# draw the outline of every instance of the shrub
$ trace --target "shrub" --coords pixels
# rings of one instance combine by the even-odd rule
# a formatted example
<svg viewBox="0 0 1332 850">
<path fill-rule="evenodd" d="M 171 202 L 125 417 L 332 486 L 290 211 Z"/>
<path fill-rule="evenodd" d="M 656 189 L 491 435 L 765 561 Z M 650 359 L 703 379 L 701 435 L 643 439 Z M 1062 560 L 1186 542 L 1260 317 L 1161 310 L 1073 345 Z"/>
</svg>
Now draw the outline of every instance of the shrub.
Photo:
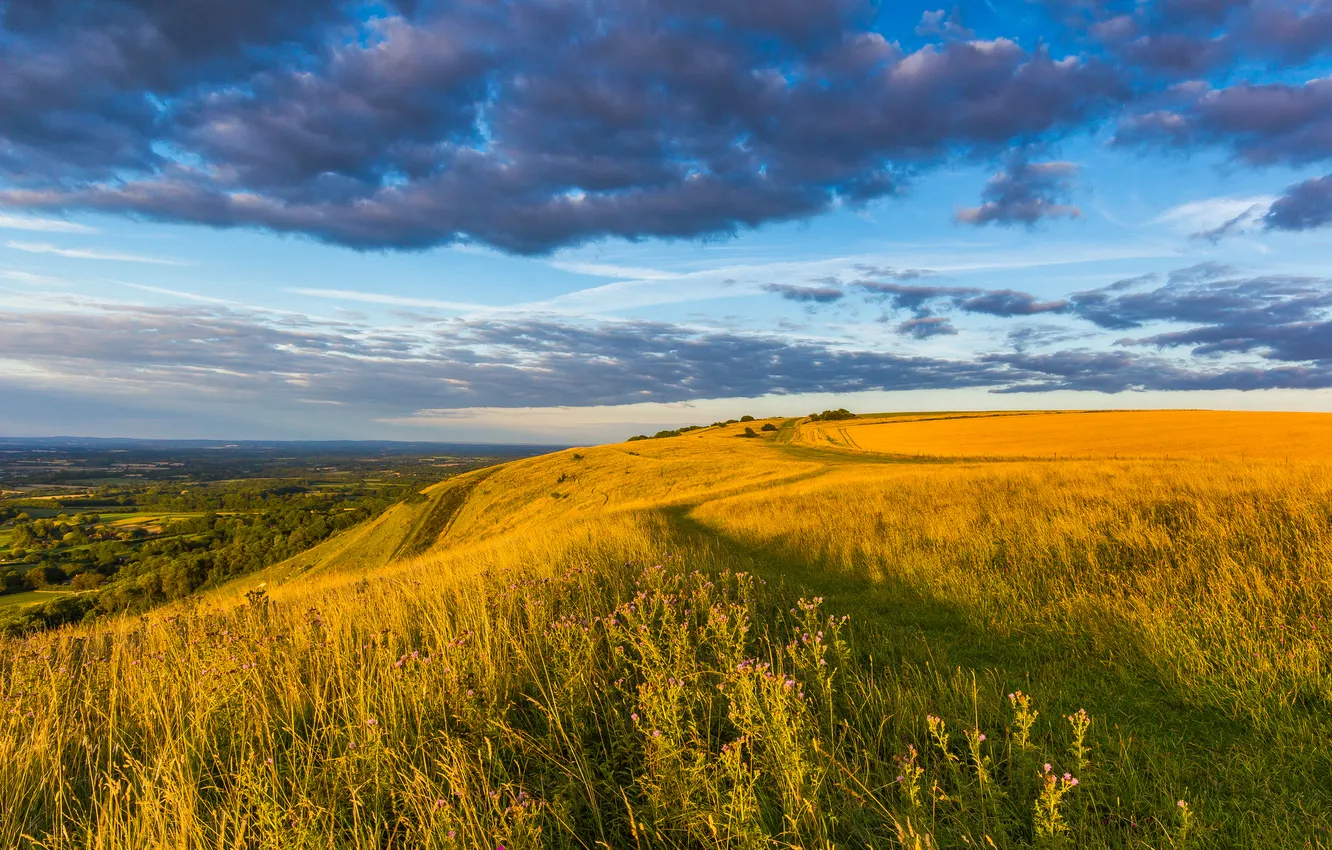
<svg viewBox="0 0 1332 850">
<path fill-rule="evenodd" d="M 632 442 L 646 440 L 650 438 L 646 435 L 637 435 L 629 438 L 626 442 Z"/>
<path fill-rule="evenodd" d="M 745 415 L 740 418 L 741 423 L 751 422 L 756 421 L 754 417 L 750 415 Z"/>
<path fill-rule="evenodd" d="M 33 589 L 41 589 L 64 581 L 66 577 L 64 571 L 57 567 L 51 566 L 37 566 L 28 570 L 24 577 L 27 585 Z"/>
<path fill-rule="evenodd" d="M 752 427 L 746 427 L 743 433 L 737 436 L 748 438 L 756 438 L 759 436 L 757 432 L 756 433 Z"/>
<path fill-rule="evenodd" d="M 844 408 L 840 408 L 835 410 L 825 410 L 821 415 L 822 421 L 834 421 L 851 419 L 856 418 L 856 414 L 854 414 Z"/>
<path fill-rule="evenodd" d="M 93 590 L 100 586 L 103 581 L 103 576 L 95 572 L 85 572 L 77 575 L 71 580 L 71 587 L 76 590 Z"/>
<path fill-rule="evenodd" d="M 771 423 L 765 423 L 760 430 L 764 432 L 775 432 L 779 430 L 776 426 Z"/>
</svg>

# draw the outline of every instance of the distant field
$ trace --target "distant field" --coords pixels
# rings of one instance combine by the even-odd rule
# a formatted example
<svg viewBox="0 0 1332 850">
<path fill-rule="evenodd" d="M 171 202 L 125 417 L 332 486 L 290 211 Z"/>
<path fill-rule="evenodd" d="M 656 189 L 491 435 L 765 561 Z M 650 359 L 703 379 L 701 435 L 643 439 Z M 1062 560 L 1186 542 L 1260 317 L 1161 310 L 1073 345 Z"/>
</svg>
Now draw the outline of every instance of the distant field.
<svg viewBox="0 0 1332 850">
<path fill-rule="evenodd" d="M 33 603 L 46 602 L 69 594 L 73 591 L 29 591 L 15 594 L 0 595 L 0 609 L 22 606 Z"/>
<path fill-rule="evenodd" d="M 205 515 L 204 512 L 171 512 L 167 513 L 139 513 L 128 515 L 107 524 L 117 528 L 148 527 L 159 527 L 168 524 Z"/>
<path fill-rule="evenodd" d="M 812 428 L 826 442 L 864 451 L 910 455 L 986 457 L 1202 457 L 1307 460 L 1332 459 L 1332 415 L 1313 413 L 1222 412 L 1212 411 L 1115 411 L 1099 412 L 1043 413 L 884 420 L 825 424 Z"/>
</svg>

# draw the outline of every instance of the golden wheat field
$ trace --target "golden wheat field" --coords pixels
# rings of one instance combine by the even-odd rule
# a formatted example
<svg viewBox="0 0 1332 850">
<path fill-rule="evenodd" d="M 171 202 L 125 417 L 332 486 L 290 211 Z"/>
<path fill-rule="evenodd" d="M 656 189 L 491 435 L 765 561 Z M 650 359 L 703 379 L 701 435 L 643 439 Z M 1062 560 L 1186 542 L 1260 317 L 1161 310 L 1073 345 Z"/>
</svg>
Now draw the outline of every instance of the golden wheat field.
<svg viewBox="0 0 1332 850">
<path fill-rule="evenodd" d="M 780 430 L 749 439 L 738 426 L 555 453 L 457 477 L 292 561 L 182 605 L 0 643 L 0 846 L 32 848 L 913 848 L 1028 848 L 1332 847 L 1332 460 L 1317 416 L 1149 412 L 825 423 L 774 419 Z"/>
<path fill-rule="evenodd" d="M 982 414 L 939 417 L 897 417 L 845 423 L 818 423 L 802 428 L 803 439 L 863 451 L 910 455 L 989 457 L 1146 457 L 1320 460 L 1332 457 L 1332 414 L 1204 411 L 1099 411 L 1087 412 Z"/>
</svg>

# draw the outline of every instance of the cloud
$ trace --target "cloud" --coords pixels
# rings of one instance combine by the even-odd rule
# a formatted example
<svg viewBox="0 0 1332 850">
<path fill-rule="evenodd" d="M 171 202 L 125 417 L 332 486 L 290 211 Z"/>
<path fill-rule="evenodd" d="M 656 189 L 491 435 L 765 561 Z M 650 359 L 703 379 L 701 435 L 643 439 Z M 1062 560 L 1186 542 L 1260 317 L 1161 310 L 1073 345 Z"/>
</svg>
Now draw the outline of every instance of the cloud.
<svg viewBox="0 0 1332 850">
<path fill-rule="evenodd" d="M 895 326 L 897 333 L 919 339 L 926 339 L 943 335 L 956 335 L 958 331 L 947 318 L 939 317 L 926 317 L 907 320 Z"/>
<path fill-rule="evenodd" d="M 816 341 L 696 329 L 659 321 L 580 323 L 538 319 L 450 321 L 419 328 L 374 328 L 351 323 L 267 315 L 224 305 L 157 307 L 83 303 L 79 309 L 0 313 L 0 358 L 27 362 L 45 381 L 58 380 L 89 393 L 132 391 L 177 397 L 187 406 L 206 396 L 246 403 L 299 398 L 333 402 L 391 417 L 423 408 L 552 406 L 577 398 L 581 406 L 814 392 L 984 386 L 1005 380 L 1004 370 L 979 364 L 896 354 L 863 347 L 843 348 Z"/>
<path fill-rule="evenodd" d="M 1243 277 L 1220 265 L 1199 265 L 1160 279 L 1142 279 L 1070 296 L 1065 306 L 999 290 L 934 287 L 930 299 L 904 292 L 909 313 L 963 309 L 974 298 L 993 298 L 982 307 L 998 318 L 1046 313 L 1079 317 L 1100 331 L 1144 328 L 1110 351 L 1052 347 L 1089 334 L 1069 325 L 1017 326 L 1009 338 L 1013 351 L 932 357 L 889 350 L 905 341 L 960 335 L 949 315 L 911 315 L 890 324 L 886 340 L 860 330 L 838 339 L 709 328 L 662 321 L 604 320 L 513 314 L 461 317 L 402 318 L 395 326 L 374 326 L 355 314 L 341 321 L 261 310 L 210 300 L 164 306 L 131 305 L 49 293 L 14 302 L 0 314 L 0 360 L 22 365 L 0 377 L 7 399 L 12 388 L 57 386 L 81 398 L 141 399 L 155 408 L 279 410 L 298 402 L 325 404 L 349 418 L 399 419 L 421 409 L 552 407 L 577 399 L 579 406 L 685 402 L 770 395 L 972 387 L 1002 392 L 1082 390 L 1307 388 L 1332 385 L 1332 280 L 1302 277 Z"/>
<path fill-rule="evenodd" d="M 1325 364 L 1283 366 L 1274 368 L 1223 366 L 1196 368 L 1161 358 L 1126 352 L 1103 352 L 1074 349 L 1042 354 L 1019 353 L 989 356 L 986 361 L 1039 377 L 996 388 L 997 393 L 1025 393 L 1067 390 L 1117 393 L 1137 391 L 1252 390 L 1287 388 L 1324 389 L 1332 386 L 1332 369 Z"/>
<path fill-rule="evenodd" d="M 1238 324 L 1261 322 L 1276 326 L 1308 321 L 1320 311 L 1332 305 L 1332 290 L 1327 281 L 1318 278 L 1271 275 L 1251 278 L 1208 279 L 1212 274 L 1187 270 L 1185 275 L 1175 274 L 1166 285 L 1143 292 L 1096 290 L 1074 294 L 1070 299 L 1072 312 L 1102 328 L 1124 330 L 1159 322 Z"/>
<path fill-rule="evenodd" d="M 85 234 L 97 232 L 96 228 L 67 221 L 59 220 L 15 216 L 0 214 L 0 229 L 9 229 L 42 232 L 71 233 Z"/>
<path fill-rule="evenodd" d="M 1020 155 L 1014 157 L 1005 170 L 993 176 L 987 183 L 981 195 L 983 203 L 977 207 L 959 209 L 955 215 L 956 221 L 976 225 L 992 224 L 1033 226 L 1041 220 L 1049 218 L 1079 218 L 1082 214 L 1078 207 L 1060 202 L 1071 191 L 1072 180 L 1079 172 L 1074 163 L 1057 161 L 1033 163 Z"/>
<path fill-rule="evenodd" d="M 624 266 L 611 264 L 591 263 L 576 261 L 558 261 L 549 263 L 551 267 L 564 271 L 591 276 L 643 280 L 667 280 L 681 277 L 681 273 L 649 268 Z"/>
<path fill-rule="evenodd" d="M 457 302 L 435 299 L 400 296 L 382 293 L 339 289 L 294 287 L 283 290 L 291 293 L 309 297 L 397 306 L 414 307 L 466 312 L 498 310 L 503 308 L 466 302 Z"/>
<path fill-rule="evenodd" d="M 842 299 L 845 295 L 844 290 L 836 286 L 827 285 L 819 286 L 805 286 L 789 284 L 767 283 L 761 287 L 764 291 L 780 295 L 784 299 L 805 303 L 818 304 L 828 304 Z"/>
<path fill-rule="evenodd" d="M 960 10 L 956 6 L 951 13 L 947 13 L 943 10 L 925 11 L 922 15 L 921 19 L 914 32 L 918 37 L 936 37 L 969 39 L 974 37 L 975 32 L 962 24 Z"/>
<path fill-rule="evenodd" d="M 1219 225 L 1190 234 L 1190 238 L 1207 241 L 1215 245 L 1219 243 L 1226 236 L 1243 233 L 1247 225 L 1256 221 L 1263 217 L 1268 207 L 1262 204 L 1253 204 L 1238 214 L 1226 220 Z"/>
<path fill-rule="evenodd" d="M 959 306 L 965 312 L 978 313 L 1001 317 L 1027 316 L 1048 313 L 1064 313 L 1070 305 L 1067 300 L 1042 301 L 1032 294 L 1009 289 L 984 291 L 961 302 Z"/>
<path fill-rule="evenodd" d="M 1057 137 L 1108 111 L 1130 94 L 1117 69 L 1091 55 L 1060 56 L 1007 39 L 951 39 L 907 52 L 878 30 L 871 2 L 791 0 L 754 7 L 741 1 L 507 3 L 498 15 L 489 3 L 400 4 L 363 16 L 358 6 L 312 0 L 276 4 L 245 0 L 193 18 L 175 4 L 114 0 L 96 4 L 53 0 L 21 11 L 7 6 L 0 33 L 6 45 L 7 86 L 0 100 L 0 204 L 27 210 L 88 210 L 223 227 L 252 227 L 305 235 L 359 249 L 418 249 L 443 244 L 483 244 L 512 252 L 537 254 L 606 237 L 695 238 L 809 216 L 895 194 L 913 174 L 962 155 L 999 153 L 1017 140 Z"/>
<path fill-rule="evenodd" d="M 1277 83 L 1263 84 L 1243 83 L 1217 90 L 1201 84 L 1182 87 L 1177 94 L 1179 104 L 1129 116 L 1120 122 L 1113 141 L 1116 145 L 1184 149 L 1208 145 L 1226 148 L 1239 160 L 1252 165 L 1300 165 L 1332 158 L 1332 77 L 1325 77 L 1298 84 Z"/>
<path fill-rule="evenodd" d="M 73 249 L 63 248 L 47 243 L 35 243 L 15 241 L 10 240 L 5 243 L 8 248 L 29 253 L 54 255 L 67 258 L 140 263 L 147 264 L 179 266 L 188 264 L 177 260 L 138 255 L 86 249 Z"/>
<path fill-rule="evenodd" d="M 1319 178 L 1311 178 L 1288 188 L 1284 194 L 1272 203 L 1262 220 L 1267 229 L 1282 230 L 1307 230 L 1324 226 L 1332 222 L 1332 174 Z"/>
<path fill-rule="evenodd" d="M 1125 62 L 1152 73 L 1178 77 L 1197 77 L 1235 63 L 1300 63 L 1326 53 L 1332 41 L 1332 8 L 1320 0 L 1310 3 L 1287 0 L 1164 0 L 1152 3 L 1140 3 L 1130 8 L 1118 3 L 1082 3 L 1083 20 L 1069 20 L 1072 28 L 1090 33 L 1092 40 L 1107 48 Z"/>
<path fill-rule="evenodd" d="M 1070 304 L 1065 300 L 1043 301 L 1033 294 L 1010 289 L 988 290 L 972 287 L 907 284 L 867 280 L 859 280 L 852 285 L 872 298 L 886 302 L 893 310 L 910 312 L 918 318 L 929 317 L 936 309 L 956 309 L 964 312 L 1002 317 L 1026 316 L 1044 313 L 1059 313 L 1067 310 Z"/>
</svg>

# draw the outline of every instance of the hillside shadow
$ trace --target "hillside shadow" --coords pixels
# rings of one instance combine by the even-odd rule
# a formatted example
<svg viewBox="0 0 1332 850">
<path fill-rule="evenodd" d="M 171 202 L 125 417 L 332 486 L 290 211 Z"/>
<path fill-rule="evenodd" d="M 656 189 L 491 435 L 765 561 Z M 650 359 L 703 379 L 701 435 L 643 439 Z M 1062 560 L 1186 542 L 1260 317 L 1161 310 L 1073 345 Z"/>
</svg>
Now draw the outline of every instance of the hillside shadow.
<svg viewBox="0 0 1332 850">
<path fill-rule="evenodd" d="M 1090 636 L 1037 625 L 1018 631 L 1001 630 L 979 621 L 970 611 L 907 581 L 858 576 L 831 565 L 795 558 L 778 544 L 753 545 L 730 537 L 698 521 L 690 514 L 697 505 L 674 505 L 660 510 L 680 548 L 705 547 L 719 554 L 718 563 L 732 563 L 796 594 L 823 596 L 828 611 L 851 616 L 857 652 L 880 665 L 906 665 L 946 672 L 955 668 L 993 672 L 1007 687 L 1040 695 L 1048 711 L 1065 715 L 1084 707 L 1096 717 L 1162 743 L 1164 750 L 1188 742 L 1210 752 L 1219 742 L 1253 743 L 1254 726 L 1216 708 L 1199 704 L 1154 676 L 1152 662 L 1130 645 L 1117 647 L 1113 654 L 1098 650 Z"/>
</svg>

